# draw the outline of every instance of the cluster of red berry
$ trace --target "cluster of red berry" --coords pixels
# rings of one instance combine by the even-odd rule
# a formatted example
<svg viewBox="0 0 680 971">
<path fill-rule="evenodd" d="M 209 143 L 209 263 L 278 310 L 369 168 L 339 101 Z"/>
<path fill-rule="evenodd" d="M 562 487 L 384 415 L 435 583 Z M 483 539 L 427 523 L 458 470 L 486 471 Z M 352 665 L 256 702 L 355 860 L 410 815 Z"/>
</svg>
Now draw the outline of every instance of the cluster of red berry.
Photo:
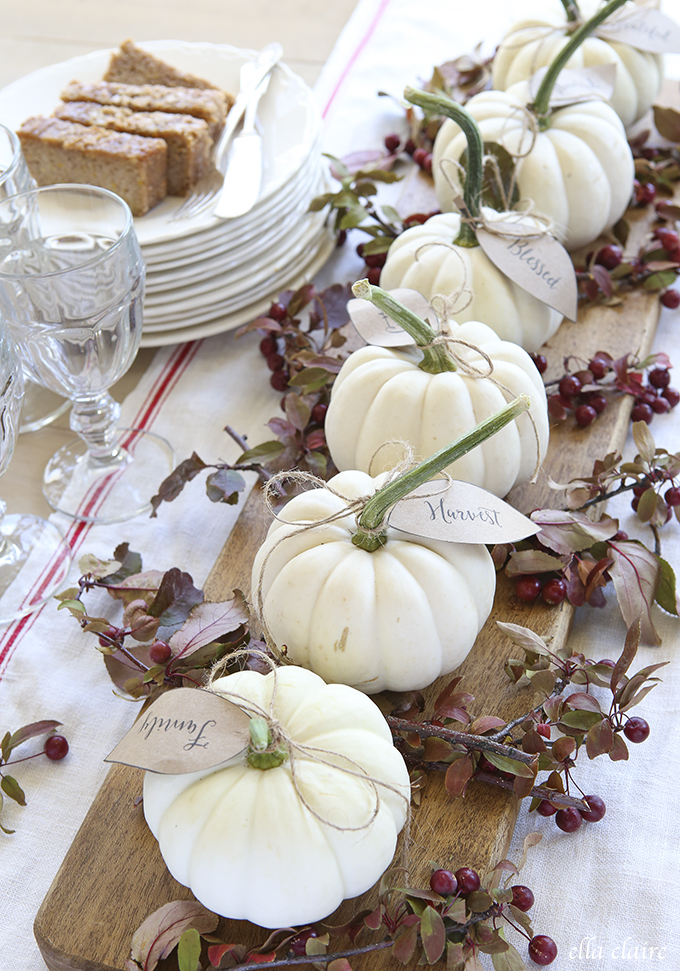
<svg viewBox="0 0 680 971">
<path fill-rule="evenodd" d="M 411 137 L 404 139 L 396 133 L 391 133 L 386 136 L 384 140 L 385 147 L 390 154 L 397 155 L 404 151 L 411 156 L 416 164 L 422 169 L 429 174 L 432 172 L 432 164 L 433 158 L 431 148 L 426 144 L 418 146 Z"/>
<path fill-rule="evenodd" d="M 450 899 L 457 897 L 465 898 L 480 889 L 481 883 L 478 873 L 470 867 L 462 867 L 454 872 L 447 869 L 437 869 L 430 876 L 430 887 L 433 892 Z M 534 963 L 545 966 L 553 962 L 557 955 L 557 947 L 553 939 L 545 935 L 536 935 L 532 937 L 525 935 L 529 941 L 528 953 Z M 530 888 L 523 885 L 515 885 L 510 888 L 512 892 L 512 905 L 523 912 L 528 912 L 534 904 L 534 895 Z"/>
<path fill-rule="evenodd" d="M 279 343 L 276 337 L 270 334 L 260 340 L 259 349 L 267 361 L 267 366 L 272 372 L 270 379 L 270 384 L 276 391 L 283 392 L 287 389 L 290 376 L 284 356 L 279 353 Z M 279 323 L 287 317 L 287 309 L 285 305 L 275 301 L 270 307 L 267 316 Z"/>
</svg>

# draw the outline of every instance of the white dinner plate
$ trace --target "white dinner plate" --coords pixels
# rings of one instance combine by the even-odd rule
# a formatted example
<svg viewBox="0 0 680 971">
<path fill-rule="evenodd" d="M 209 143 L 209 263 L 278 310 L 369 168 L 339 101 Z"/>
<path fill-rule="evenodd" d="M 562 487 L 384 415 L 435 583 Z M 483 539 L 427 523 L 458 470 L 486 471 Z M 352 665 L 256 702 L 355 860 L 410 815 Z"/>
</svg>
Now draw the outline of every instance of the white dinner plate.
<svg viewBox="0 0 680 971">
<path fill-rule="evenodd" d="M 319 116 L 313 94 L 307 85 L 285 65 L 280 63 L 274 70 L 268 90 L 258 109 L 263 135 L 263 182 L 258 206 L 269 199 L 300 169 L 314 145 L 319 129 Z M 50 115 L 58 104 L 61 91 L 74 79 L 87 82 L 100 80 L 108 67 L 112 50 L 101 50 L 37 70 L 0 90 L 0 121 L 15 130 L 32 115 Z M 145 49 L 179 69 L 204 78 L 233 94 L 238 92 L 240 68 L 245 61 L 255 56 L 256 52 L 223 45 L 165 40 L 138 43 Z M 135 229 L 142 246 L 185 237 L 200 230 L 225 224 L 209 213 L 185 220 L 170 221 L 170 217 L 184 201 L 178 197 L 169 197 L 144 216 L 135 218 Z"/>
<path fill-rule="evenodd" d="M 282 287 L 270 289 L 266 296 L 256 299 L 249 305 L 204 323 L 188 324 L 175 329 L 161 329 L 149 331 L 143 330 L 141 347 L 159 347 L 177 343 L 197 340 L 216 335 L 236 328 L 253 320 L 267 310 L 272 300 L 276 298 L 281 291 Z M 336 242 L 333 236 L 325 235 L 316 251 L 310 255 L 309 262 L 296 271 L 286 280 L 285 288 L 295 290 L 309 281 L 326 263 L 335 249 Z"/>
</svg>

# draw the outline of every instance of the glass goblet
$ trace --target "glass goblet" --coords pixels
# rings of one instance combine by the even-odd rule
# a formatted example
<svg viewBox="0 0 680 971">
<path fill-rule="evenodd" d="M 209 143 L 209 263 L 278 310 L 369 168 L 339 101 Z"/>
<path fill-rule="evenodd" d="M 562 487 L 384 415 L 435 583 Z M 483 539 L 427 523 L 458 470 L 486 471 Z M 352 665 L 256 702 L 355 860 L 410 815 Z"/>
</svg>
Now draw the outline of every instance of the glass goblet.
<svg viewBox="0 0 680 971">
<path fill-rule="evenodd" d="M 57 527 L 48 521 L 32 515 L 5 515 L 5 503 L 0 500 L 0 624 L 5 624 L 33 612 L 54 595 L 66 579 L 71 561 L 70 549 Z M 23 375 L 15 347 L 0 316 L 0 476 L 6 471 L 12 457 L 18 426 L 23 393 Z"/>
<path fill-rule="evenodd" d="M 117 429 L 120 407 L 107 390 L 130 368 L 141 340 L 145 269 L 128 205 L 114 193 L 93 186 L 64 184 L 44 187 L 0 201 L 0 305 L 27 372 L 38 383 L 72 399 L 70 426 L 80 437 L 61 448 L 48 462 L 43 481 L 43 494 L 54 509 L 76 519 L 94 523 L 119 523 L 148 510 L 156 484 L 172 470 L 173 448 L 161 437 L 140 429 Z"/>
<path fill-rule="evenodd" d="M 30 174 L 23 155 L 18 137 L 13 131 L 0 124 L 0 199 L 35 188 L 35 184 Z M 62 415 L 70 407 L 70 402 L 33 382 L 24 375 L 24 395 L 19 432 L 25 432 L 38 430 Z"/>
</svg>

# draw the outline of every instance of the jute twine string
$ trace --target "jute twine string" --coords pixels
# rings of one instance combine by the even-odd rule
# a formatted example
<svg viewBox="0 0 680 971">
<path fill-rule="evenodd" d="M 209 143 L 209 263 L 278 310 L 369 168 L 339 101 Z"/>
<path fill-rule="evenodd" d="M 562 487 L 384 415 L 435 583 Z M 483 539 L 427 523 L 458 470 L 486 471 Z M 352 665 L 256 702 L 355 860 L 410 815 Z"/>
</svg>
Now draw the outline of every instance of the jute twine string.
<svg viewBox="0 0 680 971">
<path fill-rule="evenodd" d="M 452 312 L 461 313 L 469 307 L 474 297 L 473 291 L 467 281 L 467 265 L 457 246 L 444 240 L 434 240 L 422 244 L 415 250 L 414 257 L 416 262 L 422 260 L 424 253 L 430 249 L 443 247 L 449 250 L 460 262 L 462 270 L 462 282 L 447 298 L 452 306 Z M 465 303 L 459 306 L 459 301 L 465 299 Z"/>
<path fill-rule="evenodd" d="M 274 752 L 282 746 L 286 752 L 293 787 L 297 798 L 311 816 L 323 825 L 340 832 L 359 832 L 369 829 L 378 815 L 382 806 L 380 790 L 386 790 L 398 796 L 405 803 L 405 837 L 403 845 L 404 858 L 402 864 L 408 870 L 408 852 L 411 819 L 410 794 L 406 795 L 403 789 L 371 775 L 362 765 L 345 754 L 296 741 L 276 716 L 276 700 L 278 689 L 278 668 L 272 658 L 260 651 L 241 649 L 216 664 L 212 669 L 206 686 L 207 690 L 233 703 L 252 716 L 262 718 L 267 724 L 272 740 L 265 752 Z M 301 758 L 335 769 L 359 780 L 367 786 L 371 794 L 372 807 L 368 820 L 356 826 L 341 825 L 323 817 L 306 799 L 299 780 L 298 762 Z M 223 675 L 228 664 L 235 659 L 257 656 L 270 667 L 273 681 L 273 687 L 267 710 L 240 693 L 216 684 Z"/>
</svg>

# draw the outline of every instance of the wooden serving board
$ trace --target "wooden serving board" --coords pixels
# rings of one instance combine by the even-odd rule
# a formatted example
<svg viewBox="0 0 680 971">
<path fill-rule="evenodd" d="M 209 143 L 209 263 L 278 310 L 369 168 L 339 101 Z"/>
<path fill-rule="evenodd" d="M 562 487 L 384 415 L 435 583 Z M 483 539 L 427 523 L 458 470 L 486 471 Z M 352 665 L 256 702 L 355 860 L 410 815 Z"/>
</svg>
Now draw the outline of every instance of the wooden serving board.
<svg viewBox="0 0 680 971">
<path fill-rule="evenodd" d="M 171 878 L 144 820 L 142 806 L 134 801 L 141 795 L 142 771 L 119 765 L 112 767 L 36 916 L 34 931 L 49 971 L 122 971 L 133 932 L 152 911 L 174 899 L 191 899 L 191 893 Z M 453 869 L 466 864 L 482 870 L 507 854 L 518 808 L 514 795 L 473 780 L 464 799 L 453 801 L 444 792 L 442 774 L 432 772 L 420 806 L 414 809 L 409 858 L 413 885 L 427 885 L 432 862 Z M 492 614 L 459 672 L 465 676 L 465 688 L 476 696 L 474 713 L 495 713 L 509 720 L 531 707 L 529 694 L 512 686 L 503 672 L 504 662 L 514 651 L 495 625 L 497 620 L 521 624 L 551 638 L 555 647 L 565 643 L 575 611 L 567 602 L 556 608 L 539 603 L 529 606 L 516 599 L 513 585 L 501 575 Z M 578 324 L 565 322 L 546 350 L 554 377 L 562 373 L 562 358 L 574 354 L 585 361 L 601 348 L 616 356 L 632 351 L 644 355 L 650 350 L 659 315 L 659 295 L 638 292 L 628 295 L 622 308 L 590 307 L 582 310 Z M 613 402 L 589 429 L 579 430 L 572 419 L 553 428 L 545 470 L 559 483 L 591 472 L 594 459 L 623 446 L 627 434 L 632 398 Z M 207 599 L 225 599 L 235 587 L 248 591 L 252 560 L 268 526 L 258 490 L 253 491 L 206 585 Z M 559 506 L 562 494 L 550 491 L 542 474 L 537 483 L 517 489 L 509 499 L 525 513 L 538 506 Z M 229 940 L 252 946 L 264 942 L 268 933 L 245 922 L 222 921 L 220 931 Z M 394 965 L 387 951 L 352 960 L 357 971 L 386 971 Z M 635 251 L 649 224 L 649 214 L 633 210 L 628 214 L 634 226 L 629 246 Z M 375 890 L 357 900 L 346 902 L 330 922 L 337 924 L 376 899 Z M 424 693 L 430 702 L 449 679 L 447 675 Z"/>
</svg>

